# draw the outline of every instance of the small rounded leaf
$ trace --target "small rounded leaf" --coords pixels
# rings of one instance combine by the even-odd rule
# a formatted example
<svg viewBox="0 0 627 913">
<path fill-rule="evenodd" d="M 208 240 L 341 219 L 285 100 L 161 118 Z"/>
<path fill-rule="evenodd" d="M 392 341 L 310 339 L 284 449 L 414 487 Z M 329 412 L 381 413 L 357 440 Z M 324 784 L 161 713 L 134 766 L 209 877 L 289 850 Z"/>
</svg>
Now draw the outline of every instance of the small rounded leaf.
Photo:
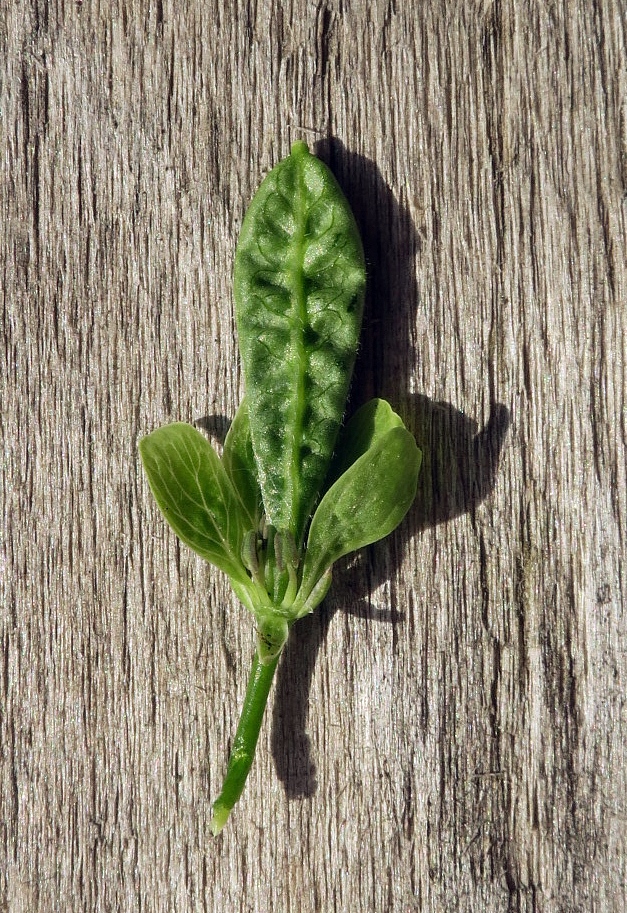
<svg viewBox="0 0 627 913">
<path fill-rule="evenodd" d="M 193 427 L 185 423 L 173 423 L 156 430 L 142 439 L 139 444 L 140 456 L 151 488 L 161 512 L 179 538 L 200 556 L 218 567 L 233 578 L 248 583 L 248 578 L 240 557 L 246 519 L 240 503 L 222 463 L 208 441 Z"/>
<path fill-rule="evenodd" d="M 298 602 L 304 604 L 317 583 L 334 562 L 344 555 L 384 538 L 398 526 L 414 500 L 422 455 L 412 435 L 401 425 L 386 432 L 361 456 L 356 460 L 325 494 L 314 515 L 309 533 Z"/>
</svg>

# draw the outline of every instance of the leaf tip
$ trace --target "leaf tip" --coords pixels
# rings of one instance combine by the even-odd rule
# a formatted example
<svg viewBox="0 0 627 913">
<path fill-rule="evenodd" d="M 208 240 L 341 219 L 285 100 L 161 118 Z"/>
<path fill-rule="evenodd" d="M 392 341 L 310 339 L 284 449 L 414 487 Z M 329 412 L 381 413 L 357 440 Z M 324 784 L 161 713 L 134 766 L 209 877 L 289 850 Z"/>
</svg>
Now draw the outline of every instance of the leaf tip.
<svg viewBox="0 0 627 913">
<path fill-rule="evenodd" d="M 297 140 L 292 145 L 290 154 L 295 157 L 301 157 L 309 154 L 309 150 L 307 144 L 301 140 Z"/>
</svg>

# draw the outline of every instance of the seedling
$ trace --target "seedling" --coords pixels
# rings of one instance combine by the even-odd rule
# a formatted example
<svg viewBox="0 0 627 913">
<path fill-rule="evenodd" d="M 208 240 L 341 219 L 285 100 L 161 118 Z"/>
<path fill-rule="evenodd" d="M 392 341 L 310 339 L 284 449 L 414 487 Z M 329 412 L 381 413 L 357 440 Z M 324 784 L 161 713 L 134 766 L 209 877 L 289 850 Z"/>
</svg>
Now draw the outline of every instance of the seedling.
<svg viewBox="0 0 627 913">
<path fill-rule="evenodd" d="M 402 520 L 414 499 L 422 455 L 412 436 L 385 400 L 367 402 L 340 431 L 358 343 L 366 277 L 362 246 L 352 212 L 330 170 L 299 141 L 263 181 L 244 219 L 235 258 L 234 291 L 245 395 L 226 436 L 221 460 L 205 437 L 191 425 L 174 422 L 142 438 L 138 447 L 151 490 L 166 520 L 184 543 L 228 575 L 237 596 L 256 621 L 257 644 L 240 720 L 221 793 L 213 804 L 211 830 L 218 835 L 243 790 L 253 759 L 273 675 L 293 623 L 318 607 L 330 587 L 333 564 L 341 557 L 387 536 Z"/>
</svg>

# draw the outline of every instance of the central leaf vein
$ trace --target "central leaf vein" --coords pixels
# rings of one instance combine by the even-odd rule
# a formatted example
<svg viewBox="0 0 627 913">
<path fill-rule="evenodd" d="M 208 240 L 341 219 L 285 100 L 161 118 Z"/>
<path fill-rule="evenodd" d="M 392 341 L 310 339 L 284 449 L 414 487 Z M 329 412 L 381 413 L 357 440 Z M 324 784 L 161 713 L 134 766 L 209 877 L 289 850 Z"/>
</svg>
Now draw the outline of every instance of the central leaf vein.
<svg viewBox="0 0 627 913">
<path fill-rule="evenodd" d="M 305 328 L 307 324 L 307 305 L 305 289 L 304 270 L 306 220 L 306 192 L 303 167 L 297 164 L 297 187 L 295 213 L 295 230 L 292 244 L 290 269 L 292 282 L 291 306 L 292 316 L 291 348 L 295 358 L 297 368 L 293 404 L 294 413 L 293 436 L 291 444 L 290 463 L 287 476 L 290 480 L 291 496 L 291 525 L 295 527 L 299 511 L 299 503 L 301 495 L 301 483 L 300 462 L 306 400 L 305 380 L 307 367 L 307 356 L 305 346 Z"/>
</svg>

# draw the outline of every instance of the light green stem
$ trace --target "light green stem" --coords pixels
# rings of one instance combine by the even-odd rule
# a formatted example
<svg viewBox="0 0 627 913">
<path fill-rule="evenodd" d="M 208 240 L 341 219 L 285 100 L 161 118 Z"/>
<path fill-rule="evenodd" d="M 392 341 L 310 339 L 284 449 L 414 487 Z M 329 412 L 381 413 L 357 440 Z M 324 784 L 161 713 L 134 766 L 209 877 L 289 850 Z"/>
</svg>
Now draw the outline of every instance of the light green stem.
<svg viewBox="0 0 627 913">
<path fill-rule="evenodd" d="M 256 650 L 248 683 L 241 715 L 230 757 L 226 775 L 221 793 L 213 805 L 210 827 L 214 837 L 220 832 L 226 823 L 231 811 L 241 795 L 252 764 L 270 688 L 281 652 L 267 664 L 262 663 Z"/>
</svg>

